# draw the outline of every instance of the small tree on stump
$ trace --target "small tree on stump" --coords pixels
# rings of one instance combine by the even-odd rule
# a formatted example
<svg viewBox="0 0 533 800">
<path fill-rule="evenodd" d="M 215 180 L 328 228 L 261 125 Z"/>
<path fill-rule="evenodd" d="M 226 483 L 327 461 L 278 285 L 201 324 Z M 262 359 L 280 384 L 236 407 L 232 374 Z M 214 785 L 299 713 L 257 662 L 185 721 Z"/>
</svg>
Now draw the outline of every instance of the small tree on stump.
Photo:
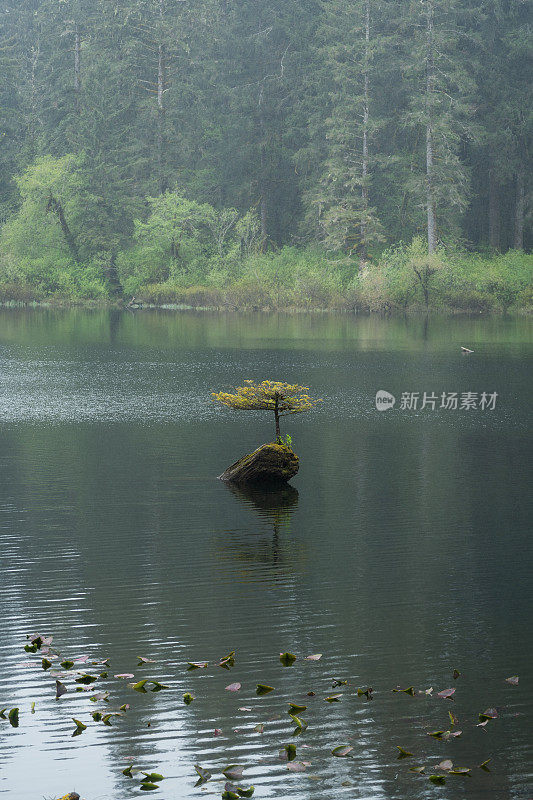
<svg viewBox="0 0 533 800">
<path fill-rule="evenodd" d="M 267 410 L 274 413 L 276 434 L 276 440 L 280 441 L 280 417 L 312 410 L 322 399 L 312 399 L 307 393 L 309 388 L 296 384 L 292 385 L 287 383 L 266 380 L 260 383 L 256 383 L 251 380 L 246 380 L 244 386 L 236 387 L 233 393 L 220 392 L 211 394 L 213 400 L 235 410 Z"/>
</svg>

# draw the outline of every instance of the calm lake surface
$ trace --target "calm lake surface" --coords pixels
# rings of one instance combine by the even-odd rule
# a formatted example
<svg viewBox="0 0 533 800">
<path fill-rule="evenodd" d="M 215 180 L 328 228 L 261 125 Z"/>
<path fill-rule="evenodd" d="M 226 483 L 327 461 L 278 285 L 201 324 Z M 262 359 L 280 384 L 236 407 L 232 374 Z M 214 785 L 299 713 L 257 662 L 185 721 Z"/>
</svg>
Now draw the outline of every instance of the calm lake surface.
<svg viewBox="0 0 533 800">
<path fill-rule="evenodd" d="M 532 798 L 532 469 L 533 320 L 525 318 L 402 318 L 212 314 L 187 312 L 104 312 L 0 310 L 0 501 L 1 633 L 0 708 L 20 707 L 19 728 L 0 718 L 0 793 L 13 800 L 57 797 L 75 789 L 87 800 L 141 796 L 139 781 L 121 773 L 131 763 L 166 776 L 154 798 L 221 797 L 220 770 L 232 762 L 247 766 L 242 785 L 255 784 L 257 798 L 404 800 L 408 798 Z M 230 462 L 272 437 L 273 423 L 268 414 L 232 412 L 210 403 L 210 393 L 252 378 L 301 382 L 325 400 L 319 411 L 283 420 L 302 465 L 293 487 L 279 496 L 234 492 L 215 478 Z M 109 677 L 93 687 L 110 691 L 110 702 L 94 704 L 65 677 L 70 692 L 55 702 L 55 679 L 41 669 L 41 656 L 24 653 L 27 633 L 51 634 L 62 654 L 110 660 Z M 498 393 L 495 409 L 439 409 L 441 392 Z M 428 774 L 442 758 L 472 769 L 472 777 L 450 776 L 442 787 L 408 769 L 426 763 Z M 170 688 L 157 693 L 134 693 L 118 673 L 155 678 Z M 304 774 L 292 774 L 276 754 L 291 740 L 298 746 L 298 759 L 312 762 Z M 306 702 L 309 729 L 294 740 L 286 702 Z M 436 393 L 437 409 L 401 409 L 402 392 Z M 236 665 L 230 673 L 215 666 L 187 673 L 186 661 L 216 661 L 236 649 Z M 95 708 L 111 711 L 127 701 L 132 708 L 109 727 L 91 721 Z M 463 736 L 440 742 L 425 734 L 450 728 L 449 709 L 458 717 Z M 380 388 L 398 397 L 394 409 L 379 413 L 373 399 Z M 196 762 L 214 773 L 211 782 L 194 789 Z M 499 718 L 476 728 L 480 711 L 496 706 Z M 390 692 L 397 685 L 435 692 L 414 697 Z M 282 668 L 278 653 L 288 650 L 299 656 L 293 668 Z M 355 748 L 348 758 L 332 758 L 330 750 L 343 743 Z M 354 686 L 374 687 L 374 700 L 356 697 Z M 73 738 L 73 716 L 89 724 L 85 733 Z M 436 698 L 437 691 L 456 687 L 455 703 Z M 255 684 L 271 684 L 277 691 L 258 699 Z M 397 761 L 397 744 L 416 754 L 414 758 Z M 347 692 L 338 704 L 323 701 L 333 692 Z M 223 689 L 234 680 L 243 683 L 237 694 Z M 181 699 L 187 690 L 197 697 L 189 707 Z M 333 691 L 331 677 L 351 682 Z M 324 653 L 318 662 L 300 660 L 314 653 Z M 476 767 L 490 757 L 490 774 Z M 157 660 L 138 667 L 137 655 Z M 518 687 L 504 680 L 518 674 Z M 476 351 L 464 357 L 460 344 Z"/>
</svg>

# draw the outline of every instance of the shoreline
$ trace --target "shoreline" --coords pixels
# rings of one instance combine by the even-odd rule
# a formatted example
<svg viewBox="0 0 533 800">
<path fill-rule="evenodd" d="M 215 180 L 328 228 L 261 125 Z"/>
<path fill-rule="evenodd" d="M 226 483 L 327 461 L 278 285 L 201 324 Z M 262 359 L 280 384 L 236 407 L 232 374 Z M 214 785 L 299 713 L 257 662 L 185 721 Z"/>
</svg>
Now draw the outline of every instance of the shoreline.
<svg viewBox="0 0 533 800">
<path fill-rule="evenodd" d="M 396 317 L 405 316 L 496 317 L 529 316 L 533 315 L 533 307 L 522 307 L 481 309 L 439 306 L 426 308 L 421 306 L 395 307 L 377 310 L 366 307 L 314 306 L 236 306 L 232 304 L 210 305 L 197 305 L 181 303 L 139 303 L 131 307 L 125 302 L 107 300 L 75 299 L 54 297 L 40 300 L 28 300 L 6 299 L 0 300 L 0 309 L 27 310 L 37 309 L 64 310 L 78 309 L 92 311 L 128 311 L 132 312 L 155 311 L 244 314 L 326 315 Z"/>
</svg>

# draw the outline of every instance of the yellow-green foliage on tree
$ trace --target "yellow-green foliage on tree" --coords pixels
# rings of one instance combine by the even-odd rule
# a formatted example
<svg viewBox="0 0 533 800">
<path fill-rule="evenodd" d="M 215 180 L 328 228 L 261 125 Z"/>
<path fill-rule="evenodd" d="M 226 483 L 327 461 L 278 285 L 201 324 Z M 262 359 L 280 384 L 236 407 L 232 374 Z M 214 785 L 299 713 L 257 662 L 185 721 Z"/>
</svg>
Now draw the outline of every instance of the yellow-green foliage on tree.
<svg viewBox="0 0 533 800">
<path fill-rule="evenodd" d="M 244 386 L 236 387 L 233 393 L 220 392 L 211 394 L 213 400 L 235 410 L 268 410 L 274 412 L 277 439 L 280 439 L 280 427 L 279 420 L 281 416 L 309 411 L 315 408 L 322 399 L 313 399 L 307 393 L 309 389 L 301 385 L 266 380 L 258 383 L 252 380 L 246 380 Z"/>
</svg>

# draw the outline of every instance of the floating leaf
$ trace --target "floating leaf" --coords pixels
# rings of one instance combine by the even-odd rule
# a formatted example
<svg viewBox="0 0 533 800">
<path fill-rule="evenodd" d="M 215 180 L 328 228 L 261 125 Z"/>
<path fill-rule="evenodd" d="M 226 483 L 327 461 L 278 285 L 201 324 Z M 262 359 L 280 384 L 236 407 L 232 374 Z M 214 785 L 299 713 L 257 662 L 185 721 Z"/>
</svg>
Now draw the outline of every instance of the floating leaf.
<svg viewBox="0 0 533 800">
<path fill-rule="evenodd" d="M 244 771 L 244 766 L 235 764 L 226 767 L 221 773 L 229 780 L 235 780 L 237 781 L 241 779 Z"/>
<path fill-rule="evenodd" d="M 102 716 L 102 722 L 107 726 L 111 726 L 111 718 L 116 714 L 110 713 L 108 713 Z"/>
<path fill-rule="evenodd" d="M 102 713 L 98 711 L 95 711 L 90 714 L 95 722 L 98 722 L 102 720 Z"/>
<path fill-rule="evenodd" d="M 0 718 L 5 719 L 6 719 L 6 715 L 5 713 L 7 710 L 7 708 L 4 708 L 0 710 Z"/>
<path fill-rule="evenodd" d="M 505 681 L 512 685 L 518 685 L 519 681 L 519 677 L 517 676 L 512 676 L 510 677 L 505 679 Z"/>
<path fill-rule="evenodd" d="M 100 678 L 105 679 L 108 677 L 108 672 L 106 671 L 104 671 L 99 674 L 99 676 Z"/>
<path fill-rule="evenodd" d="M 448 771 L 452 769 L 453 767 L 453 762 L 449 759 L 445 759 L 436 766 L 433 768 L 436 770 Z"/>
<path fill-rule="evenodd" d="M 195 699 L 193 695 L 187 692 L 183 694 L 183 700 L 186 705 L 188 705 L 192 703 L 194 699 Z"/>
<path fill-rule="evenodd" d="M 348 681 L 343 679 L 333 678 L 332 679 L 332 688 L 335 688 L 339 686 L 346 685 L 348 684 Z"/>
<path fill-rule="evenodd" d="M 237 792 L 229 789 L 225 789 L 222 794 L 221 796 L 222 800 L 239 800 L 239 796 Z"/>
<path fill-rule="evenodd" d="M 72 718 L 76 726 L 76 731 L 83 732 L 87 727 L 84 723 L 79 720 L 75 718 Z"/>
<path fill-rule="evenodd" d="M 453 676 L 454 680 L 461 676 L 461 672 L 460 672 L 456 669 L 454 669 L 453 672 Z"/>
<path fill-rule="evenodd" d="M 372 697 L 373 690 L 372 687 L 369 687 L 365 690 L 359 687 L 357 690 L 357 695 L 358 697 L 362 696 L 366 696 L 368 700 L 374 699 Z"/>
<path fill-rule="evenodd" d="M 317 654 L 313 654 L 306 657 L 305 660 L 313 661 L 317 661 L 321 659 L 323 654 L 321 653 Z"/>
<path fill-rule="evenodd" d="M 271 692 L 272 691 L 274 691 L 274 687 L 273 687 L 266 685 L 261 684 L 257 684 L 256 691 L 256 695 L 261 696 L 265 695 Z"/>
<path fill-rule="evenodd" d="M 283 751 L 281 751 L 285 756 L 288 761 L 292 761 L 295 759 L 296 755 L 296 747 L 294 744 L 290 743 L 286 745 Z"/>
<path fill-rule="evenodd" d="M 193 671 L 199 669 L 203 669 L 207 668 L 209 662 L 205 661 L 203 662 L 188 662 L 187 665 L 187 671 Z"/>
<path fill-rule="evenodd" d="M 293 735 L 298 735 L 308 727 L 308 723 L 304 720 L 294 715 L 290 714 L 292 720 L 296 727 Z"/>
<path fill-rule="evenodd" d="M 56 678 L 56 700 L 57 700 L 68 691 L 65 685 L 58 680 Z"/>
<path fill-rule="evenodd" d="M 115 674 L 114 678 L 125 679 L 129 679 L 134 677 L 134 674 L 132 673 L 118 673 L 120 674 Z"/>
<path fill-rule="evenodd" d="M 330 703 L 335 702 L 339 702 L 341 697 L 342 697 L 342 694 L 337 694 L 326 697 L 325 700 Z"/>
<path fill-rule="evenodd" d="M 497 710 L 494 708 L 490 708 L 479 714 L 479 718 L 480 722 L 487 721 L 491 719 L 495 719 L 499 717 Z"/>
<path fill-rule="evenodd" d="M 43 658 L 42 661 L 42 667 L 45 671 L 49 669 L 53 665 L 51 661 L 46 658 Z"/>
<path fill-rule="evenodd" d="M 158 773 L 154 772 L 149 773 L 143 772 L 145 776 L 145 780 L 149 782 L 159 782 L 163 780 L 164 780 L 164 776 Z"/>
<path fill-rule="evenodd" d="M 237 709 L 241 712 L 251 712 L 253 709 L 250 707 L 240 707 Z"/>
<path fill-rule="evenodd" d="M 140 789 L 144 791 L 151 791 L 159 788 L 160 787 L 156 784 L 151 782 L 144 782 L 140 784 Z"/>
<path fill-rule="evenodd" d="M 308 706 L 302 705 L 297 704 L 290 701 L 289 706 L 289 714 L 297 714 L 302 712 L 306 710 Z"/>
<path fill-rule="evenodd" d="M 102 701 L 109 702 L 109 692 L 105 691 L 104 692 L 100 692 L 90 696 L 90 701 L 95 702 Z"/>
<path fill-rule="evenodd" d="M 488 766 L 489 762 L 493 759 L 490 758 L 486 760 L 479 765 L 479 768 L 485 771 L 490 772 L 490 768 Z"/>
<path fill-rule="evenodd" d="M 445 776 L 441 775 L 429 775 L 429 780 L 433 783 L 438 785 L 442 785 L 446 783 L 446 781 Z"/>
<path fill-rule="evenodd" d="M 234 666 L 235 660 L 235 651 L 231 651 L 227 656 L 220 660 L 219 665 L 221 667 L 228 670 Z"/>
<path fill-rule="evenodd" d="M 237 792 L 240 797 L 242 797 L 249 798 L 253 796 L 255 789 L 254 785 L 249 787 L 245 789 L 240 787 L 237 787 Z"/>
<path fill-rule="evenodd" d="M 414 754 L 410 752 L 399 746 L 396 746 L 399 752 L 398 759 L 402 759 L 410 757 L 412 757 Z"/>
<path fill-rule="evenodd" d="M 127 766 L 122 772 L 125 776 L 130 777 L 130 778 L 133 777 L 132 772 L 132 765 Z"/>
<path fill-rule="evenodd" d="M 450 711 L 448 712 L 451 724 L 453 726 L 457 724 L 458 724 L 458 718 L 453 714 L 454 713 Z"/>
<path fill-rule="evenodd" d="M 143 679 L 138 682 L 134 684 L 129 684 L 129 687 L 136 691 L 143 693 L 146 693 L 147 689 L 146 691 L 145 685 L 149 682 L 149 679 Z"/>
<path fill-rule="evenodd" d="M 445 733 L 444 731 L 431 731 L 433 732 L 428 732 L 427 736 L 430 736 L 434 738 L 440 739 L 444 737 Z"/>
<path fill-rule="evenodd" d="M 59 663 L 65 670 L 70 670 L 75 664 L 75 662 L 71 660 L 65 660 Z"/>
<path fill-rule="evenodd" d="M 334 748 L 331 752 L 333 756 L 338 757 L 346 757 L 354 748 L 348 745 L 341 745 Z"/>
<path fill-rule="evenodd" d="M 199 779 L 196 784 L 197 787 L 208 781 L 212 776 L 210 772 L 199 765 L 195 763 L 194 767 L 199 777 Z"/>
<path fill-rule="evenodd" d="M 19 725 L 19 708 L 17 707 L 12 709 L 11 709 L 8 714 L 8 719 L 12 727 L 17 728 Z"/>
<path fill-rule="evenodd" d="M 461 730 L 456 730 L 458 731 L 447 731 L 445 735 L 446 739 L 459 737 L 463 734 Z"/>
<path fill-rule="evenodd" d="M 405 693 L 411 696 L 415 696 L 415 691 L 413 686 L 411 686 L 404 689 L 396 688 L 392 690 L 393 692 L 398 693 Z"/>
<path fill-rule="evenodd" d="M 76 681 L 74 682 L 86 685 L 88 685 L 98 680 L 97 676 L 92 675 L 88 674 L 84 674 L 74 680 Z"/>
<path fill-rule="evenodd" d="M 142 664 L 151 663 L 156 663 L 155 660 L 147 658 L 141 656 L 137 656 L 138 660 L 138 666 L 141 666 Z"/>
<path fill-rule="evenodd" d="M 228 691 L 232 692 L 236 692 L 240 690 L 242 685 L 238 682 L 234 682 L 236 683 L 232 683 L 225 687 L 225 690 Z"/>
<path fill-rule="evenodd" d="M 33 653 L 37 652 L 38 649 L 37 644 L 34 644 L 30 645 L 25 645 L 24 650 L 27 652 Z"/>
<path fill-rule="evenodd" d="M 215 728 L 213 734 L 214 736 L 218 736 L 222 734 L 222 729 Z"/>
<path fill-rule="evenodd" d="M 287 770 L 298 773 L 300 772 L 304 772 L 309 764 L 309 762 L 292 761 L 287 764 Z"/>
<path fill-rule="evenodd" d="M 288 652 L 283 652 L 285 653 L 280 653 L 280 661 L 284 667 L 288 667 L 293 665 L 297 657 L 293 654 Z"/>
<path fill-rule="evenodd" d="M 152 681 L 153 685 L 153 687 L 150 692 L 158 692 L 162 690 L 170 688 L 166 685 L 162 684 L 157 681 Z"/>
<path fill-rule="evenodd" d="M 119 710 L 125 712 L 129 710 L 130 706 L 129 704 L 125 703 L 119 707 Z"/>
<path fill-rule="evenodd" d="M 456 768 L 452 770 L 451 769 L 450 774 L 457 775 L 470 775 L 472 769 L 468 768 Z"/>
<path fill-rule="evenodd" d="M 31 713 L 34 714 L 35 712 L 35 706 L 36 706 L 35 702 L 32 702 L 31 705 Z"/>
<path fill-rule="evenodd" d="M 421 766 L 417 767 L 412 767 L 411 766 L 410 771 L 420 774 L 423 774 L 425 771 L 425 766 Z"/>
<path fill-rule="evenodd" d="M 264 726 L 261 722 L 254 727 L 254 731 L 260 734 L 262 734 L 264 731 Z"/>
<path fill-rule="evenodd" d="M 452 695 L 456 692 L 455 688 L 450 688 L 452 689 L 446 689 L 441 691 L 437 693 L 438 698 L 453 700 L 453 699 Z"/>
</svg>

